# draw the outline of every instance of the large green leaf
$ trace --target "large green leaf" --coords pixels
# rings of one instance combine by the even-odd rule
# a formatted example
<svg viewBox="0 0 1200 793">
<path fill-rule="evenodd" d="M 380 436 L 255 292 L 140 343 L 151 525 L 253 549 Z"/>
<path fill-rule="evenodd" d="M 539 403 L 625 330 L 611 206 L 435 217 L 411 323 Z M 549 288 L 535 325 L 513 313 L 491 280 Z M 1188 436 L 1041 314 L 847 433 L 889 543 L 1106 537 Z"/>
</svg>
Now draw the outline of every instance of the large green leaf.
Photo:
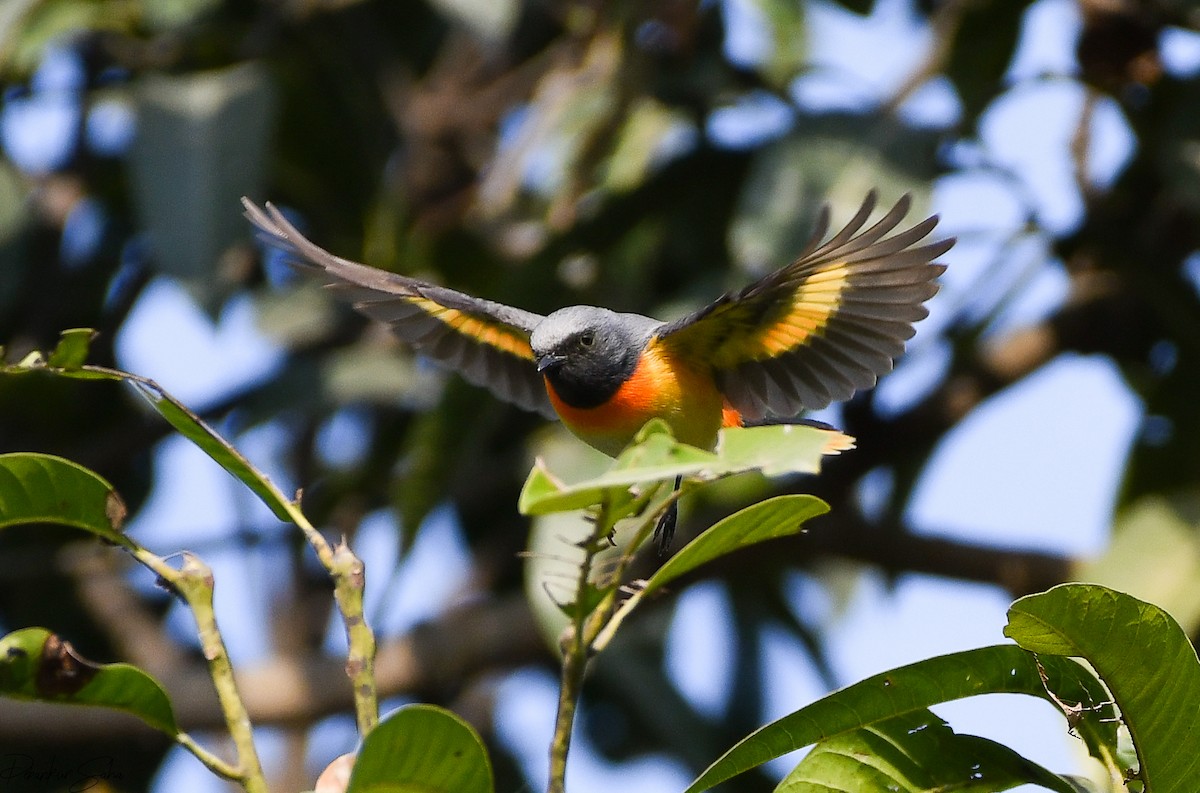
<svg viewBox="0 0 1200 793">
<path fill-rule="evenodd" d="M 1195 791 L 1200 773 L 1200 664 L 1194 648 L 1178 624 L 1161 608 L 1105 587 L 1087 584 L 1064 584 L 1048 591 L 1020 599 L 1011 606 L 1005 634 L 1032 652 L 1085 658 L 1094 668 L 1111 691 L 1131 736 L 1140 762 L 1140 775 L 1147 793 Z"/>
<path fill-rule="evenodd" d="M 587 507 L 599 503 L 605 496 L 616 501 L 627 500 L 630 487 L 669 481 L 677 476 L 711 478 L 755 470 L 771 475 L 790 473 L 815 473 L 819 471 L 821 458 L 852 447 L 852 439 L 840 432 L 803 425 L 779 425 L 721 430 L 715 453 L 680 443 L 673 438 L 665 423 L 655 420 L 645 426 L 633 444 L 618 456 L 612 467 L 598 476 L 573 484 L 561 483 L 540 464 L 536 464 L 521 493 L 519 508 L 525 514 L 538 515 Z"/>
<path fill-rule="evenodd" d="M 695 538 L 659 568 L 642 589 L 641 594 L 647 595 L 685 574 L 708 562 L 742 548 L 768 540 L 800 533 L 808 520 L 829 511 L 829 506 L 820 499 L 809 495 L 782 495 L 754 504 L 720 521 Z"/>
<path fill-rule="evenodd" d="M 946 722 L 927 710 L 916 711 L 828 739 L 817 744 L 776 788 L 776 793 L 941 793 L 948 791 L 967 793 L 988 793 L 1010 789 L 1020 784 L 1033 783 L 1060 793 L 1076 793 L 1078 789 L 1065 780 L 1003 745 L 981 737 L 955 733 Z"/>
<path fill-rule="evenodd" d="M 129 664 L 96 664 L 81 658 L 67 642 L 44 628 L 27 628 L 11 633 L 0 640 L 0 695 L 21 699 L 105 707 L 123 711 L 138 717 L 154 728 L 173 736 L 179 732 L 170 702 L 164 689 L 148 674 Z"/>
<path fill-rule="evenodd" d="M 93 472 L 71 461 L 51 455 L 36 453 L 10 453 L 0 455 L 0 528 L 14 525 L 34 523 L 51 523 L 70 526 L 87 531 L 116 544 L 127 545 L 128 541 L 120 531 L 126 515 L 126 507 L 118 494 L 107 481 Z"/>
<path fill-rule="evenodd" d="M 355 763 L 347 793 L 493 793 L 492 771 L 483 742 L 469 724 L 451 712 L 431 705 L 417 704 L 402 707 L 383 720 L 367 737 Z"/>
<path fill-rule="evenodd" d="M 758 730 L 731 748 L 688 787 L 687 793 L 698 793 L 773 759 L 805 746 L 949 701 L 985 693 L 1020 693 L 1052 700 L 1049 690 L 1061 701 L 1102 703 L 1107 695 L 1101 683 L 1082 666 L 1066 658 L 1049 657 L 1039 660 L 1027 651 L 1013 645 L 999 645 L 930 658 L 876 675 L 833 693 Z M 1095 755 L 1115 751 L 1117 726 L 1103 719 L 1109 711 L 1103 707 L 1083 713 L 1075 728 Z"/>
<path fill-rule="evenodd" d="M 625 600 L 597 639 L 595 649 L 602 649 L 610 640 L 626 617 L 648 596 L 670 582 L 708 562 L 742 548 L 772 539 L 798 534 L 809 519 L 829 511 L 828 504 L 813 496 L 803 495 L 783 495 L 756 503 L 724 519 L 703 532 L 662 565 L 646 583 Z"/>
<path fill-rule="evenodd" d="M 821 458 L 854 448 L 854 439 L 838 431 L 800 424 L 780 424 L 741 428 L 726 428 L 719 433 L 716 453 L 720 461 L 707 472 L 712 476 L 756 470 L 768 476 L 776 476 L 793 473 L 814 474 L 820 472 Z"/>
</svg>

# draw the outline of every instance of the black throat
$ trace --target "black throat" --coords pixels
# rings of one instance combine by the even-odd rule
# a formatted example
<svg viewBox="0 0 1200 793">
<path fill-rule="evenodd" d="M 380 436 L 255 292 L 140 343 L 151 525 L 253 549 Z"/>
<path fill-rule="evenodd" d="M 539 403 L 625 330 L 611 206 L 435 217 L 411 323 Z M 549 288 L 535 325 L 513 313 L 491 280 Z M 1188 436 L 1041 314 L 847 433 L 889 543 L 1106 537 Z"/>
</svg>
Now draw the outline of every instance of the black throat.
<svg viewBox="0 0 1200 793">
<path fill-rule="evenodd" d="M 600 361 L 590 358 L 570 358 L 544 371 L 547 382 L 561 401 L 571 407 L 578 409 L 593 409 L 601 406 L 611 399 L 636 370 L 640 357 L 640 351 L 632 349 L 614 360 Z"/>
</svg>

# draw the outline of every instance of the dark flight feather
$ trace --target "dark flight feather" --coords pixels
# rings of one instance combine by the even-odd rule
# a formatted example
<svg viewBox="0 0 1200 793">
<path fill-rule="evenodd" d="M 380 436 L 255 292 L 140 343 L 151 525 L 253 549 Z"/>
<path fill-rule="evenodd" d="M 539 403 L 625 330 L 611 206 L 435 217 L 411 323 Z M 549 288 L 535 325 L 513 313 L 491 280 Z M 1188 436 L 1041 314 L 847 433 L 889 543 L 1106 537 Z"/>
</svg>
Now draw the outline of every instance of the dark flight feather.
<svg viewBox="0 0 1200 793">
<path fill-rule="evenodd" d="M 308 240 L 269 202 L 263 209 L 243 198 L 246 216 L 267 240 L 290 255 L 289 262 L 298 268 L 316 272 L 336 295 L 367 316 L 386 323 L 394 333 L 424 355 L 459 372 L 467 381 L 491 389 L 498 397 L 551 418 L 556 417 L 535 367 L 528 337 L 543 316 L 337 257 Z"/>
<path fill-rule="evenodd" d="M 700 310 L 659 328 L 655 341 L 692 360 L 707 360 L 725 397 L 748 421 L 791 416 L 802 410 L 818 409 L 874 385 L 878 376 L 890 370 L 914 331 L 912 324 L 928 315 L 924 302 L 938 291 L 936 279 L 946 268 L 932 262 L 954 244 L 952 239 L 911 247 L 930 234 L 937 222 L 936 215 L 889 237 L 908 213 L 912 202 L 906 195 L 874 225 L 863 229 L 875 206 L 876 196 L 872 191 L 852 220 L 824 244 L 820 242 L 828 227 L 828 210 L 822 211 L 814 237 L 796 261 L 735 293 L 726 295 Z"/>
</svg>

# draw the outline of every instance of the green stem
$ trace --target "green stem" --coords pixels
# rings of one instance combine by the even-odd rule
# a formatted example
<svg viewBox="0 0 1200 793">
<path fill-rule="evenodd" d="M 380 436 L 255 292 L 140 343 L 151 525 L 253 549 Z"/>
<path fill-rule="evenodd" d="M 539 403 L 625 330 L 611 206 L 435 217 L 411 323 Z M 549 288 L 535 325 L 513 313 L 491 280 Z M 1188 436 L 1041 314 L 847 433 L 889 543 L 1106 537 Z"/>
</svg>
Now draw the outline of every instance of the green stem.
<svg viewBox="0 0 1200 793">
<path fill-rule="evenodd" d="M 365 738 L 378 722 L 378 697 L 374 667 L 376 651 L 375 637 L 364 616 L 363 597 L 365 585 L 365 571 L 363 563 L 353 553 L 343 539 L 333 552 L 330 569 L 335 583 L 335 599 L 344 620 L 349 648 L 346 670 L 353 687 L 358 729 L 361 737 Z"/>
<path fill-rule="evenodd" d="M 627 546 L 625 551 L 618 560 L 612 575 L 613 586 L 610 595 L 602 605 L 603 613 L 603 620 L 596 623 L 594 634 L 589 637 L 591 654 L 597 654 L 605 649 L 626 617 L 639 605 L 642 599 L 641 590 L 632 594 L 617 607 L 615 603 L 616 589 L 635 557 L 637 552 L 649 538 L 662 513 L 682 497 L 683 489 L 675 489 L 639 527 L 633 541 Z"/>
<path fill-rule="evenodd" d="M 187 601 L 196 621 L 203 654 L 207 661 L 227 727 L 237 753 L 237 766 L 229 766 L 202 749 L 184 734 L 176 737 L 179 742 L 194 753 L 204 764 L 220 774 L 238 781 L 248 793 L 269 793 L 265 776 L 254 744 L 252 726 L 237 689 L 233 668 L 218 627 L 213 604 L 214 581 L 211 570 L 199 557 L 187 552 L 183 553 L 184 564 L 177 570 L 166 563 L 163 559 L 140 547 L 131 549 L 135 557 L 169 584 Z"/>
<path fill-rule="evenodd" d="M 566 764 L 574 722 L 588 662 L 600 647 L 596 639 L 603 636 L 614 615 L 619 585 L 638 550 L 648 540 L 659 515 L 680 495 L 675 491 L 659 508 L 644 518 L 635 535 L 600 588 L 606 593 L 590 611 L 586 608 L 596 557 L 608 544 L 608 539 L 618 519 L 630 512 L 615 515 L 608 497 L 601 502 L 594 516 L 594 529 L 583 542 L 584 557 L 579 566 L 570 623 L 564 632 L 560 647 L 563 656 L 561 682 L 555 729 L 550 750 L 550 776 L 548 793 L 565 793 Z M 655 487 L 647 490 L 638 500 L 641 504 L 650 503 L 659 488 Z M 640 509 L 635 502 L 631 511 L 635 513 Z"/>
<path fill-rule="evenodd" d="M 200 762 L 217 775 L 230 780 L 239 781 L 242 775 L 241 769 L 228 763 L 209 751 L 199 744 L 185 732 L 178 732 L 175 737 L 176 742 L 192 753 Z"/>
<path fill-rule="evenodd" d="M 550 749 L 550 773 L 548 793 L 565 793 L 566 762 L 569 751 L 574 721 L 590 652 L 587 634 L 590 614 L 585 607 L 594 561 L 612 529 L 610 502 L 605 497 L 595 515 L 594 530 L 583 542 L 584 557 L 579 566 L 570 623 L 564 632 L 560 648 L 563 656 L 560 693 L 555 728 Z"/>
</svg>

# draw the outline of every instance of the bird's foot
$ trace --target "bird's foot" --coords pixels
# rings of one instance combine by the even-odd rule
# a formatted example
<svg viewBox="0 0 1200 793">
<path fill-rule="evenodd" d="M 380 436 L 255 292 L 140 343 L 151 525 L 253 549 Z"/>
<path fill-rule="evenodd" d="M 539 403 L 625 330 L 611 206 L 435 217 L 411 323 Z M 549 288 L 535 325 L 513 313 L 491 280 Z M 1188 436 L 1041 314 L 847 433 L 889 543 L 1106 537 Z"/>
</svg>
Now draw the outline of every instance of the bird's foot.
<svg viewBox="0 0 1200 793">
<path fill-rule="evenodd" d="M 668 554 L 677 523 L 678 513 L 678 501 L 671 503 L 667 509 L 658 519 L 653 535 L 657 543 L 660 556 Z"/>
</svg>

